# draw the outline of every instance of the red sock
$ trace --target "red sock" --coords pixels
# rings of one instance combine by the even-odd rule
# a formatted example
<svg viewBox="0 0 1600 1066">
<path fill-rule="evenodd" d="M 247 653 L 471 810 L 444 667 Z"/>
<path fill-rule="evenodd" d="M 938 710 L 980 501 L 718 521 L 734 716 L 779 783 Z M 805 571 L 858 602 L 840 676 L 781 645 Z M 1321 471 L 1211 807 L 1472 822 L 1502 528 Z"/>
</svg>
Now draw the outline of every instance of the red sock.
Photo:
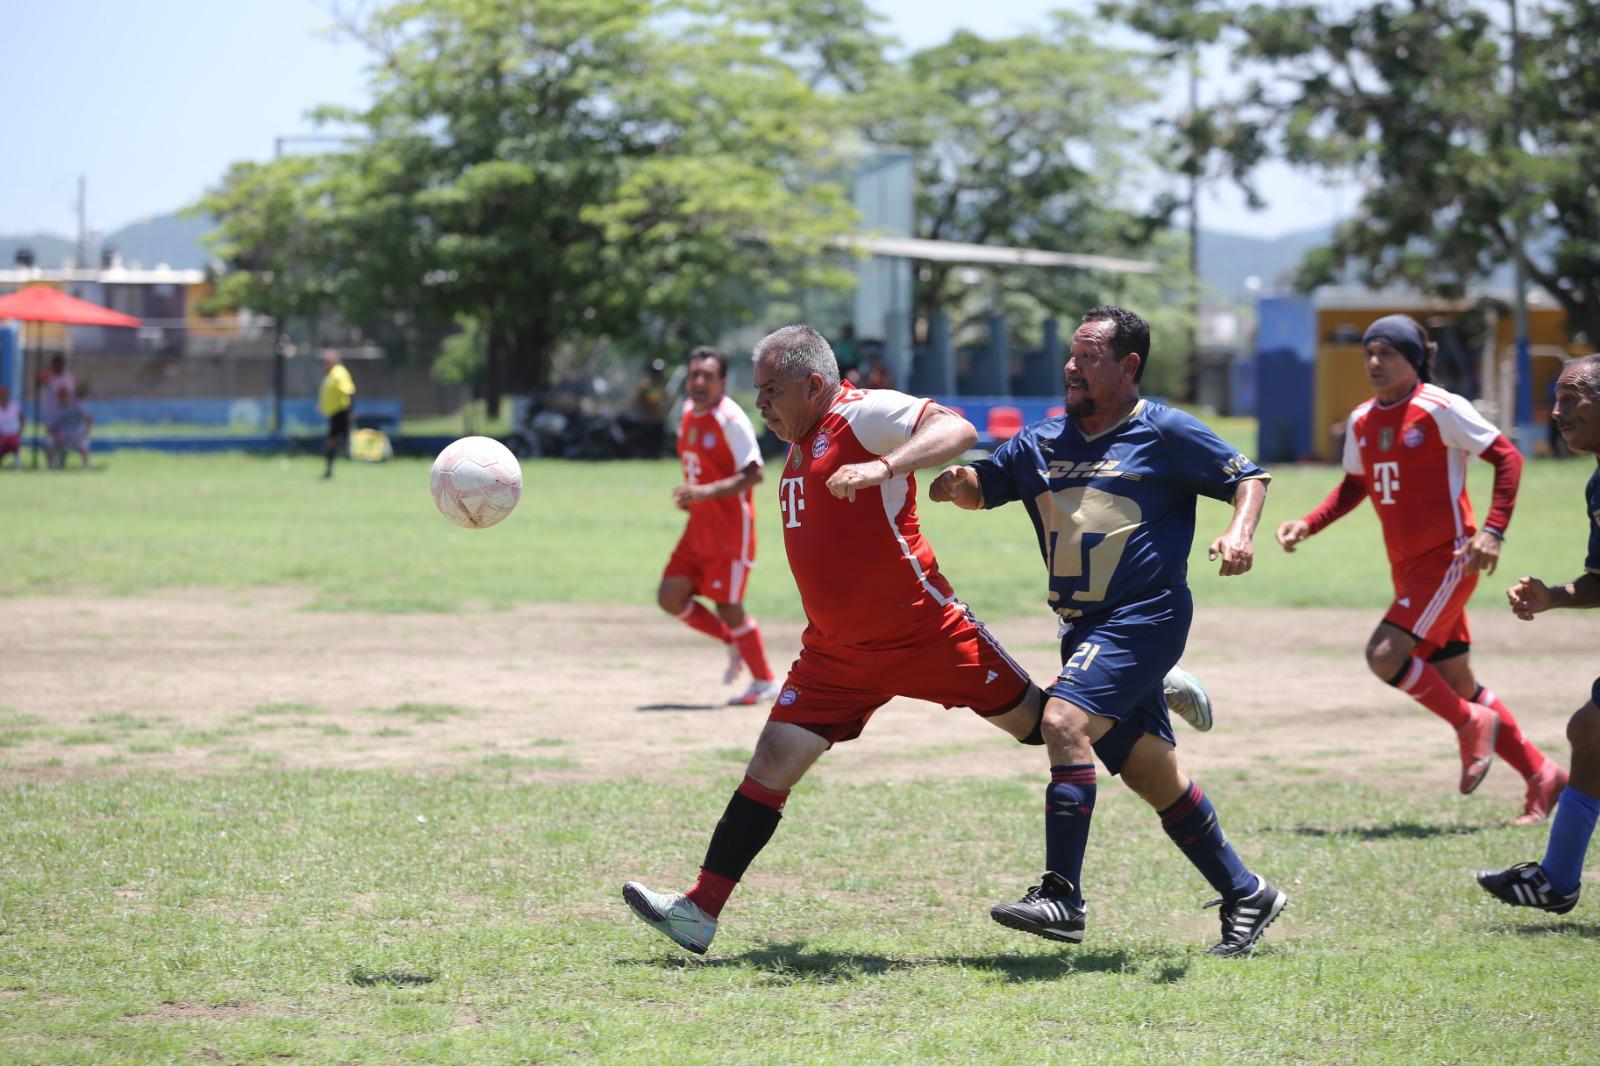
<svg viewBox="0 0 1600 1066">
<path fill-rule="evenodd" d="M 686 892 L 685 896 L 713 918 L 718 917 L 737 882 L 726 877 L 701 868 L 696 884 Z"/>
<path fill-rule="evenodd" d="M 726 644 L 732 642 L 732 637 L 726 625 L 711 611 L 698 600 L 691 599 L 688 606 L 676 616 L 687 625 Z"/>
<path fill-rule="evenodd" d="M 729 870 L 737 876 L 719 874 L 702 866 L 696 884 L 684 894 L 711 917 L 717 917 L 750 862 L 772 836 L 790 792 L 768 788 L 746 775 L 718 826 L 707 852 L 707 862 Z"/>
<path fill-rule="evenodd" d="M 1525 778 L 1531 777 L 1543 767 L 1546 758 L 1521 730 L 1517 721 L 1509 710 L 1492 691 L 1480 685 L 1473 701 L 1494 709 L 1501 720 L 1496 743 L 1496 754 L 1514 768 Z"/>
<path fill-rule="evenodd" d="M 756 620 L 747 616 L 745 623 L 737 629 L 730 631 L 730 636 L 737 644 L 743 659 L 755 680 L 766 681 L 774 680 L 774 676 L 767 659 L 760 630 Z"/>
<path fill-rule="evenodd" d="M 1470 718 L 1469 702 L 1460 697 L 1437 670 L 1422 659 L 1413 656 L 1409 670 L 1396 687 L 1459 730 Z"/>
</svg>

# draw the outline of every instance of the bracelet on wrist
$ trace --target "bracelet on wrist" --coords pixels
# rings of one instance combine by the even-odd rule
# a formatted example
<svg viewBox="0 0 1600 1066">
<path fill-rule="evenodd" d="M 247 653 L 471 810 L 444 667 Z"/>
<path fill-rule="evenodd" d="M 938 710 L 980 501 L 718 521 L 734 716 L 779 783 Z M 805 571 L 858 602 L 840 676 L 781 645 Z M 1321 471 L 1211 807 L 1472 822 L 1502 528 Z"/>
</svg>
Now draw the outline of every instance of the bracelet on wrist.
<svg viewBox="0 0 1600 1066">
<path fill-rule="evenodd" d="M 879 460 L 885 467 L 889 479 L 894 479 L 896 475 L 892 466 L 885 456 L 878 456 Z"/>
<path fill-rule="evenodd" d="M 1481 531 L 1490 535 L 1503 542 L 1505 538 L 1504 532 L 1485 526 Z"/>
</svg>

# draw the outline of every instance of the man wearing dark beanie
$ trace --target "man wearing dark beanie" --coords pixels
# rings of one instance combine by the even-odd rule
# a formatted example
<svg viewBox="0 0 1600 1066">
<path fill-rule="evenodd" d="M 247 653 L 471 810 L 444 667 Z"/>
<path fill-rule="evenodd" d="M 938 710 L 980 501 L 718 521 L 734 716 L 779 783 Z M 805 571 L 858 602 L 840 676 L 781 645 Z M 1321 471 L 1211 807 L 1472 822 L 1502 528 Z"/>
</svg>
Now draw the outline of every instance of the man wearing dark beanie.
<svg viewBox="0 0 1600 1066">
<path fill-rule="evenodd" d="M 1375 397 L 1354 409 L 1346 425 L 1343 481 L 1311 514 L 1281 524 L 1276 536 L 1287 552 L 1370 497 L 1380 518 L 1396 597 L 1369 640 L 1365 656 L 1372 672 L 1451 724 L 1457 732 L 1462 762 L 1460 792 L 1471 793 L 1487 774 L 1496 753 L 1521 773 L 1526 783 L 1525 806 L 1513 824 L 1532 824 L 1546 817 L 1567 783 L 1567 771 L 1539 751 L 1495 694 L 1477 682 L 1470 665 L 1470 635 L 1465 607 L 1482 570 L 1493 574 L 1514 505 L 1523 461 L 1514 446 L 1478 413 L 1468 400 L 1429 383 L 1434 347 L 1423 327 L 1409 316 L 1396 314 L 1374 320 L 1363 337 L 1366 369 Z M 1493 499 L 1482 528 L 1477 528 L 1466 488 L 1466 460 L 1479 455 L 1495 467 Z"/>
</svg>

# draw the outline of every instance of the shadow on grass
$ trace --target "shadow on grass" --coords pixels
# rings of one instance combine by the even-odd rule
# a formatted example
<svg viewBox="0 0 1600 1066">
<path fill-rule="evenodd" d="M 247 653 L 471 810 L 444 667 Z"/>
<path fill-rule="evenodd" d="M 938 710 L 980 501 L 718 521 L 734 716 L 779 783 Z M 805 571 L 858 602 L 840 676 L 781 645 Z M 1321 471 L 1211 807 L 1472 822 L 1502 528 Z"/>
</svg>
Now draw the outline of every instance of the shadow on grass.
<svg viewBox="0 0 1600 1066">
<path fill-rule="evenodd" d="M 629 963 L 676 967 L 698 965 L 759 971 L 777 983 L 838 985 L 866 977 L 933 966 L 947 966 L 994 973 L 1013 983 L 1055 981 L 1081 973 L 1117 973 L 1144 979 L 1154 984 L 1174 984 L 1187 976 L 1190 963 L 1161 952 L 1136 953 L 1121 949 L 1090 950 L 1064 949 L 1058 954 L 997 953 L 977 955 L 893 958 L 869 953 L 846 953 L 808 949 L 804 942 L 771 945 L 734 955 L 695 962 L 678 954 Z"/>
<path fill-rule="evenodd" d="M 405 969 L 373 970 L 362 967 L 354 967 L 348 974 L 349 982 L 358 986 L 369 987 L 380 985 L 398 986 L 411 986 L 432 984 L 437 980 L 437 974 L 427 971 Z"/>
<path fill-rule="evenodd" d="M 1562 934 L 1573 934 L 1592 939 L 1600 939 L 1600 924 L 1585 922 L 1576 922 L 1571 920 L 1539 925 L 1501 925 L 1501 931 L 1519 936 L 1534 937 Z"/>
<path fill-rule="evenodd" d="M 1475 834 L 1483 831 L 1485 827 L 1457 825 L 1423 824 L 1414 822 L 1399 822 L 1388 825 L 1338 828 L 1325 828 L 1316 826 L 1268 827 L 1263 831 L 1270 833 L 1283 833 L 1314 838 L 1341 837 L 1363 840 L 1414 840 Z"/>
<path fill-rule="evenodd" d="M 720 708 L 722 704 L 686 704 L 665 703 L 661 704 L 640 705 L 635 711 L 646 713 L 669 712 L 702 712 L 715 710 Z"/>
</svg>

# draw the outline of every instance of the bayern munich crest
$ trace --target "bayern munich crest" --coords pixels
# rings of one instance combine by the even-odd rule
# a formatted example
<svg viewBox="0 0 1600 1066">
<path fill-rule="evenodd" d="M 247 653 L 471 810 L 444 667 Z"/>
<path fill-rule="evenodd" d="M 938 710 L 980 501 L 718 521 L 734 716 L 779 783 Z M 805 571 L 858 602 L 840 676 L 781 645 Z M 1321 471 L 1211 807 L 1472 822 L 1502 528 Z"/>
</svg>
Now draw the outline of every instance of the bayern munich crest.
<svg viewBox="0 0 1600 1066">
<path fill-rule="evenodd" d="M 1410 426 L 1404 430 L 1402 437 L 1402 441 L 1408 448 L 1418 448 L 1423 442 L 1423 433 L 1417 426 Z"/>
<path fill-rule="evenodd" d="M 831 442 L 831 436 L 827 431 L 823 431 L 816 436 L 813 441 L 810 450 L 811 456 L 814 460 L 820 459 L 827 450 Z"/>
<path fill-rule="evenodd" d="M 706 449 L 714 448 L 716 444 L 716 435 L 710 432 L 706 432 L 702 438 L 702 446 Z"/>
<path fill-rule="evenodd" d="M 778 705 L 783 706 L 789 706 L 795 703 L 799 695 L 798 690 L 791 687 L 786 687 L 781 693 L 777 701 Z"/>
</svg>

